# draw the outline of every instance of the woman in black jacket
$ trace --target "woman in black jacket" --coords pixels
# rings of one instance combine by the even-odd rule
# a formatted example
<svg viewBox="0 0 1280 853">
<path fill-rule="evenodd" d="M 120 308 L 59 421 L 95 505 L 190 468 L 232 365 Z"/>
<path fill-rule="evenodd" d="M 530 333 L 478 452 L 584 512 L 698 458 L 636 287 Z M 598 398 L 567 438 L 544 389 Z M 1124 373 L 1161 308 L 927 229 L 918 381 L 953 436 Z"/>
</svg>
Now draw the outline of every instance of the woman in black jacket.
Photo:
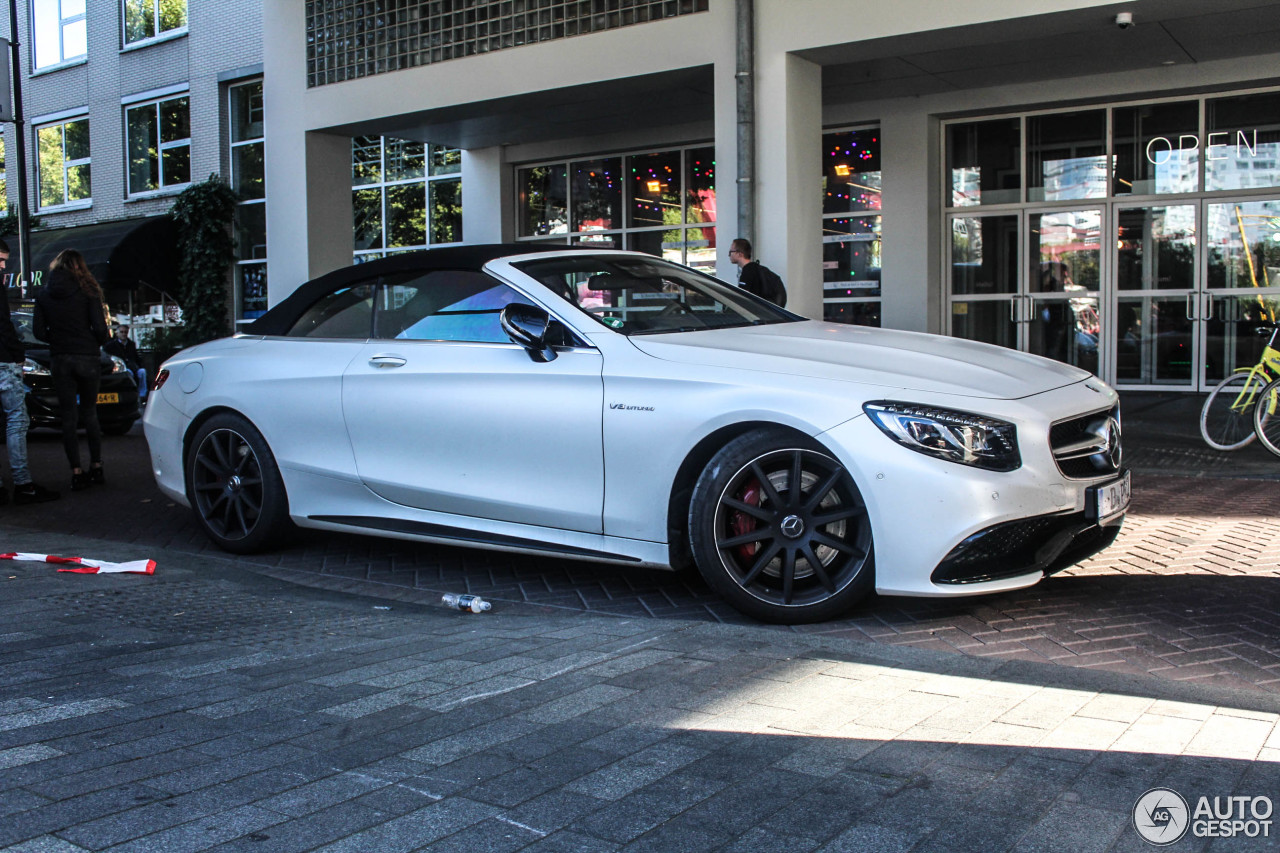
<svg viewBox="0 0 1280 853">
<path fill-rule="evenodd" d="M 50 343 L 52 380 L 59 400 L 65 452 L 72 469 L 72 490 L 83 490 L 93 483 L 105 483 L 101 454 L 101 435 L 96 409 L 100 378 L 100 348 L 108 339 L 103 293 L 80 253 L 74 250 L 63 250 L 51 263 L 48 284 L 36 295 L 33 328 L 36 337 Z M 87 472 L 82 467 L 77 433 L 78 425 L 86 429 L 91 466 Z"/>
</svg>

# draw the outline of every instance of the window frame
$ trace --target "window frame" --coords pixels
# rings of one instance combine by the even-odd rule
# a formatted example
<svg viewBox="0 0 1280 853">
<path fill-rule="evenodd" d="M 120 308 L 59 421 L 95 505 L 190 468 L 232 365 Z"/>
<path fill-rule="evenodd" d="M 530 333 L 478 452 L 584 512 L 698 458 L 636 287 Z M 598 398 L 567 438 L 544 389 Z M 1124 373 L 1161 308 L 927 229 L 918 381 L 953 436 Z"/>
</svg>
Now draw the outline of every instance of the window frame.
<svg viewBox="0 0 1280 853">
<path fill-rule="evenodd" d="M 87 0 L 85 4 L 85 11 L 75 15 L 66 16 L 62 12 L 62 7 L 65 0 L 31 0 L 28 9 L 30 17 L 29 24 L 31 43 L 31 64 L 32 74 L 46 73 L 65 67 L 81 64 L 87 60 Z M 36 6 L 43 3 L 51 3 L 57 5 L 58 60 L 44 65 L 39 65 L 37 47 L 39 40 L 37 36 L 37 19 Z M 86 47 L 85 52 L 68 57 L 65 51 L 65 34 L 67 26 L 82 21 L 86 24 Z"/>
<path fill-rule="evenodd" d="M 69 160 L 66 155 L 66 125 L 83 120 L 86 124 L 86 132 L 91 134 L 90 117 L 87 110 L 82 113 L 62 117 L 58 119 L 37 124 L 33 122 L 32 127 L 36 164 L 36 188 L 35 197 L 38 211 L 57 212 L 82 209 L 91 207 L 93 203 L 91 169 L 92 164 L 91 143 L 89 157 Z M 46 205 L 42 202 L 43 176 L 39 155 L 39 137 L 40 131 L 55 127 L 61 129 L 62 169 L 62 190 L 63 202 L 55 205 Z M 88 197 L 84 199 L 68 200 L 68 169 L 79 166 L 90 166 L 90 192 Z"/>
<path fill-rule="evenodd" d="M 443 182 L 456 182 L 461 200 L 461 170 L 432 174 L 432 162 L 437 153 L 461 151 L 449 146 L 423 143 L 423 176 L 387 180 L 388 141 L 398 137 L 376 136 L 379 145 L 378 176 L 376 180 L 357 183 L 355 175 L 355 151 L 360 140 L 369 140 L 375 137 L 352 137 L 351 188 L 353 203 L 353 263 L 361 263 L 401 253 L 439 247 L 465 244 L 465 236 L 459 233 L 460 239 L 453 241 L 438 241 L 434 239 L 432 207 L 433 185 Z M 389 191 L 406 187 L 421 187 L 425 212 L 423 242 L 395 247 L 388 245 L 388 201 Z M 381 245 L 364 249 L 355 248 L 354 200 L 356 192 L 375 191 L 379 192 L 380 241 Z"/>
<path fill-rule="evenodd" d="M 175 194 L 190 186 L 192 165 L 191 158 L 192 139 L 191 132 L 191 97 L 189 90 L 123 103 L 124 160 L 126 200 L 144 199 Z M 159 186 L 153 189 L 134 191 L 132 187 L 132 175 L 130 123 L 129 118 L 132 111 L 149 107 L 153 109 L 156 133 L 156 169 Z M 187 137 L 166 143 L 160 139 L 163 122 L 161 111 L 162 104 L 184 98 L 187 103 Z M 164 184 L 164 151 L 185 147 L 188 153 L 188 179 L 182 183 Z"/>
<path fill-rule="evenodd" d="M 190 15 L 190 4 L 187 0 L 183 0 L 185 5 L 183 26 L 168 30 L 160 31 L 160 14 L 159 5 L 162 0 L 150 0 L 154 16 L 153 21 L 153 32 L 148 36 L 132 41 L 128 37 L 128 6 L 129 0 L 119 0 L 121 52 L 147 47 L 151 45 L 185 36 L 189 33 Z"/>
<path fill-rule="evenodd" d="M 265 151 L 265 138 L 266 134 L 264 81 L 261 77 L 231 83 L 226 89 L 228 162 L 228 174 L 232 188 L 237 187 L 236 161 L 237 149 L 258 145 Z M 264 171 L 262 196 L 258 198 L 246 198 L 237 202 L 234 218 L 235 233 L 237 237 L 234 290 L 234 311 L 237 324 L 251 323 L 267 309 L 265 307 L 250 317 L 245 317 L 244 286 L 247 275 L 262 275 L 263 299 L 269 299 L 269 273 L 267 269 L 267 244 L 263 243 L 261 256 L 251 253 L 246 255 L 244 246 L 240 245 L 240 212 L 252 207 L 260 207 L 265 213 L 266 197 L 266 180 Z M 263 113 L 261 135 L 237 139 L 235 123 L 237 94 L 244 92 L 244 97 L 252 98 L 253 94 L 249 90 L 253 87 L 257 87 Z"/>
</svg>

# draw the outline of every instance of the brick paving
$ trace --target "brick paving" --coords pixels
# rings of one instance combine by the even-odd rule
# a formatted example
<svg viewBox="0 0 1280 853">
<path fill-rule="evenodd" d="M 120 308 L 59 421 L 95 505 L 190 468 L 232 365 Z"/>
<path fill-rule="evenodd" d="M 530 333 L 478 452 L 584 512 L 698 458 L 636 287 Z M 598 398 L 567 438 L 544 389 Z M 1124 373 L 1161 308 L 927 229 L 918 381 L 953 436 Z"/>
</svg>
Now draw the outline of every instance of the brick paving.
<svg viewBox="0 0 1280 853">
<path fill-rule="evenodd" d="M 875 851 L 1129 851 L 1146 849 L 1132 825 L 1132 805 L 1150 787 L 1170 787 L 1186 798 L 1276 796 L 1280 780 L 1280 696 L 1264 691 L 910 648 L 699 619 L 615 618 L 577 609 L 511 603 L 479 617 L 406 602 L 308 588 L 243 570 L 245 563 L 155 547 L 155 576 L 61 574 L 41 563 L 6 563 L 0 582 L 0 844 L 4 853 L 196 853 L 583 851 Z M 0 535 L 19 550 L 79 551 L 118 561 L 136 556 L 137 544 L 0 525 Z M 1269 840 L 1188 838 L 1171 850 L 1267 850 Z"/>
<path fill-rule="evenodd" d="M 1203 447 L 1194 431 L 1196 398 L 1155 396 L 1126 401 L 1126 453 L 1136 473 L 1134 503 L 1118 542 L 1099 556 L 1027 590 L 1000 595 L 948 600 L 873 597 L 841 619 L 788 630 L 982 657 L 1031 661 L 1280 693 L 1280 524 L 1280 461 L 1255 446 L 1235 454 L 1217 454 Z M 694 573 L 677 574 L 311 531 L 291 547 L 268 554 L 233 558 L 212 548 L 184 510 L 163 499 L 150 480 L 140 427 L 128 436 L 107 440 L 108 488 L 66 496 L 57 504 L 4 510 L 5 521 L 33 530 L 60 531 L 223 559 L 294 582 L 426 603 L 443 591 L 469 591 L 498 602 L 636 618 L 665 618 L 731 624 L 753 624 L 721 602 Z M 35 436 L 31 447 L 35 473 L 61 470 L 60 445 L 52 433 Z"/>
</svg>

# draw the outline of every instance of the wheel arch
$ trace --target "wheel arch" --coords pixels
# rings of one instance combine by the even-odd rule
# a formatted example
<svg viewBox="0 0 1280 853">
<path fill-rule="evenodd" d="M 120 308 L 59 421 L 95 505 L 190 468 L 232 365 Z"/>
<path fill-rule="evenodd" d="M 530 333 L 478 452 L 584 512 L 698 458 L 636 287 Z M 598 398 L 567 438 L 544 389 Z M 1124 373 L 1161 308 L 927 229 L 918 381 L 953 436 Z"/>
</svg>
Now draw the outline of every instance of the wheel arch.
<svg viewBox="0 0 1280 853">
<path fill-rule="evenodd" d="M 266 440 L 261 429 L 254 420 L 242 412 L 229 406 L 213 406 L 204 410 L 191 419 L 182 438 L 182 453 L 181 460 L 183 475 L 183 486 L 189 501 L 192 497 L 189 493 L 187 463 L 195 437 L 206 422 L 219 415 L 224 414 L 233 415 L 244 419 Z M 288 496 L 286 488 L 286 502 Z"/>
<path fill-rule="evenodd" d="M 688 541 L 689 505 L 695 484 L 705 467 L 720 449 L 739 436 L 758 430 L 766 430 L 792 434 L 805 444 L 830 452 L 818 439 L 795 427 L 774 421 L 751 420 L 724 425 L 707 434 L 691 448 L 679 465 L 670 489 L 667 516 L 668 551 L 672 568 L 678 570 L 693 567 L 693 558 Z"/>
</svg>

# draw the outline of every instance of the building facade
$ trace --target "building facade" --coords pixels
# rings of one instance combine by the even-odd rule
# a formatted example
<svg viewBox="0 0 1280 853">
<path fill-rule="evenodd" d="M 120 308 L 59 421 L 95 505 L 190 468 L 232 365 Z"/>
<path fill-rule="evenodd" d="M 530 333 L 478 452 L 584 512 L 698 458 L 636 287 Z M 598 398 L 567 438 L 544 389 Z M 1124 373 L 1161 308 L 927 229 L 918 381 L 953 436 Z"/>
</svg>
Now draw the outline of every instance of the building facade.
<svg viewBox="0 0 1280 853">
<path fill-rule="evenodd" d="M 32 272 L 39 274 L 58 250 L 73 247 L 83 252 L 103 282 L 116 315 L 144 314 L 149 306 L 171 301 L 174 293 L 172 239 L 162 220 L 181 190 L 216 173 L 228 179 L 244 198 L 237 220 L 239 259 L 236 272 L 238 302 L 265 290 L 266 227 L 263 185 L 262 10 L 261 0 L 228 0 L 215 4 L 170 0 L 18 0 L 17 11 L 29 209 L 40 221 L 32 237 Z M 16 126 L 8 123 L 4 130 L 5 176 L 3 200 L 7 210 L 17 205 Z"/>
<path fill-rule="evenodd" d="M 1280 60 L 1272 36 L 1280 27 L 1280 4 L 1238 0 L 1132 0 L 1123 3 L 1052 0 L 853 4 L 839 0 L 754 0 L 754 39 L 741 38 L 736 0 L 267 0 L 264 11 L 267 154 L 271 303 L 310 277 L 351 262 L 361 203 L 350 182 L 353 138 L 393 137 L 458 151 L 460 234 L 466 242 L 528 241 L 607 245 L 659 254 L 733 278 L 728 241 L 746 231 L 762 260 L 784 276 L 793 309 L 813 318 L 949 334 L 997 343 L 1078 364 L 1123 387 L 1201 390 L 1258 352 L 1252 326 L 1273 316 L 1280 282 Z M 738 109 L 741 60 L 755 86 L 748 110 Z M 754 145 L 739 149 L 742 128 L 754 129 Z"/>
</svg>

